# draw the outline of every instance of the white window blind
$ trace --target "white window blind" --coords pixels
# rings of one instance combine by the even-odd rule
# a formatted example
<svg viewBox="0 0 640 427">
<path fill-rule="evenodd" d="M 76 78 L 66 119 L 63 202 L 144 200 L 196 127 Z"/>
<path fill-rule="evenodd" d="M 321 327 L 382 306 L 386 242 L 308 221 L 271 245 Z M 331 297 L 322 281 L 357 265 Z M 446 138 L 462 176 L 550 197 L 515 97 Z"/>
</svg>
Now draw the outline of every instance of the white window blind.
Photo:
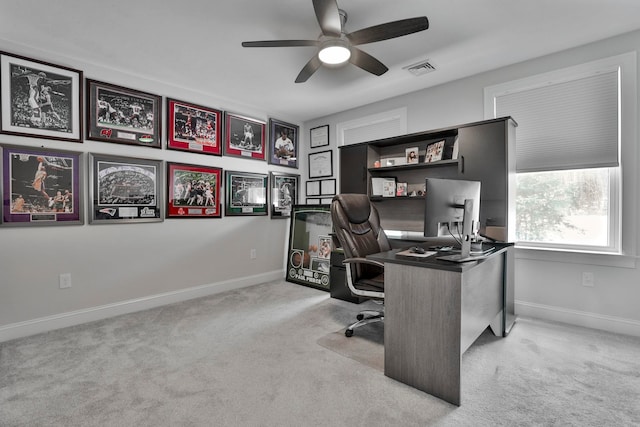
<svg viewBox="0 0 640 427">
<path fill-rule="evenodd" d="M 495 97 L 495 117 L 512 116 L 518 124 L 516 158 L 516 171 L 521 172 L 578 169 L 597 167 L 613 167 L 619 165 L 619 71 L 609 71 L 569 81 L 557 82 L 538 87 L 516 92 L 503 94 Z"/>
</svg>

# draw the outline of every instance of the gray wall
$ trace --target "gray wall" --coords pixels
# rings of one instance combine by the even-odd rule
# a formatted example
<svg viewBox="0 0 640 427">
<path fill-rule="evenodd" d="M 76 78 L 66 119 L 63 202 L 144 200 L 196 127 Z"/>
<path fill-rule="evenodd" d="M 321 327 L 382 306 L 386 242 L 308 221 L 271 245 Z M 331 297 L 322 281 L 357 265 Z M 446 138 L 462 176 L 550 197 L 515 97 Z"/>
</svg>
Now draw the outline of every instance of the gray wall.
<svg viewBox="0 0 640 427">
<path fill-rule="evenodd" d="M 623 214 L 624 234 L 627 256 L 604 256 L 518 249 L 516 264 L 516 310 L 520 315 L 533 316 L 640 336 L 640 273 L 637 267 L 638 227 L 638 179 L 637 114 L 632 124 L 633 141 L 622 141 L 626 146 L 626 156 L 623 160 L 625 184 L 623 196 L 628 203 Z M 338 124 L 403 107 L 407 108 L 407 129 L 409 133 L 484 120 L 483 91 L 485 87 L 640 49 L 640 31 L 625 35 L 474 76 L 436 87 L 400 96 L 378 103 L 316 119 L 305 123 L 306 128 L 329 124 L 331 131 L 331 146 L 336 150 Z M 594 272 L 596 287 L 582 287 L 582 271 Z"/>
</svg>

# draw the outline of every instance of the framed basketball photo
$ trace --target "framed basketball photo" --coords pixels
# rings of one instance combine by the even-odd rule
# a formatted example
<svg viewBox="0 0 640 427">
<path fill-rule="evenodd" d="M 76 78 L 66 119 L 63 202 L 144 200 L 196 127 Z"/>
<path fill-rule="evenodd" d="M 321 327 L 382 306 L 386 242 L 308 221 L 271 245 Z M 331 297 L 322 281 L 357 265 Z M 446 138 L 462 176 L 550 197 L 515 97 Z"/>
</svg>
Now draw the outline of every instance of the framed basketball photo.
<svg viewBox="0 0 640 427">
<path fill-rule="evenodd" d="M 167 148 L 205 154 L 222 155 L 222 111 L 171 99 L 167 99 L 168 118 L 167 123 L 167 131 L 168 137 Z"/>
<path fill-rule="evenodd" d="M 225 155 L 242 157 L 259 160 L 265 160 L 266 122 L 243 116 L 230 113 L 225 113 L 225 138 L 224 153 Z"/>
<path fill-rule="evenodd" d="M 82 86 L 83 72 L 78 70 L 3 52 L 0 52 L 0 133 L 77 142 L 82 142 Z"/>
<path fill-rule="evenodd" d="M 162 207 L 163 194 L 161 186 L 163 181 L 162 160 L 144 159 L 89 153 L 89 170 L 90 223 L 147 222 L 163 222 Z"/>
<path fill-rule="evenodd" d="M 41 148 L 31 148 L 12 146 L 0 146 L 2 161 L 2 184 L 0 192 L 2 196 L 2 219 L 0 223 L 4 226 L 58 225 L 78 225 L 84 223 L 82 204 L 83 192 L 83 153 Z"/>
</svg>

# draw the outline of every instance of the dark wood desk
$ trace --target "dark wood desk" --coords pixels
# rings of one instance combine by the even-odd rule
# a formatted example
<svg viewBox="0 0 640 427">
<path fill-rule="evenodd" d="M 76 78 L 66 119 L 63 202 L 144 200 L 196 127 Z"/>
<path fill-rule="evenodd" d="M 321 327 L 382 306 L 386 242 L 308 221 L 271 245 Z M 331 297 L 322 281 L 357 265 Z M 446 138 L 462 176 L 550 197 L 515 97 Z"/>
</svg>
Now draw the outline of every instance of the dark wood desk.
<svg viewBox="0 0 640 427">
<path fill-rule="evenodd" d="M 510 328 L 506 314 L 509 304 L 505 297 L 507 286 L 512 285 L 513 266 L 512 245 L 496 245 L 496 250 L 484 259 L 460 264 L 437 260 L 433 257 L 421 258 L 397 255 L 397 249 L 367 257 L 385 263 L 385 319 L 384 336 L 385 358 L 384 374 L 456 405 L 461 404 L 461 356 L 489 325 L 495 334 L 505 336 Z M 511 291 L 509 298 L 514 298 Z"/>
</svg>

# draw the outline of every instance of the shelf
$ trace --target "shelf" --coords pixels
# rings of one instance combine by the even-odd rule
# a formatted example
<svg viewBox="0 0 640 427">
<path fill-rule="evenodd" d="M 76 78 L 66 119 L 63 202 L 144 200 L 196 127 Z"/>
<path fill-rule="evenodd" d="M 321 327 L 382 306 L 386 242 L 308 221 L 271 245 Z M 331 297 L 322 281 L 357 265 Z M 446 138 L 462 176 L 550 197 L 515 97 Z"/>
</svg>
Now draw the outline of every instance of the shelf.
<svg viewBox="0 0 640 427">
<path fill-rule="evenodd" d="M 428 163 L 424 163 L 406 164 L 394 166 L 388 166 L 373 168 L 368 168 L 369 173 L 375 173 L 380 172 L 385 173 L 395 171 L 418 169 L 435 167 L 448 166 L 458 164 L 458 159 L 451 159 Z"/>
<path fill-rule="evenodd" d="M 424 202 L 425 197 L 423 196 L 400 196 L 390 197 L 374 196 L 370 196 L 369 198 L 372 202 L 387 201 L 391 201 L 412 200 L 423 200 Z"/>
</svg>

